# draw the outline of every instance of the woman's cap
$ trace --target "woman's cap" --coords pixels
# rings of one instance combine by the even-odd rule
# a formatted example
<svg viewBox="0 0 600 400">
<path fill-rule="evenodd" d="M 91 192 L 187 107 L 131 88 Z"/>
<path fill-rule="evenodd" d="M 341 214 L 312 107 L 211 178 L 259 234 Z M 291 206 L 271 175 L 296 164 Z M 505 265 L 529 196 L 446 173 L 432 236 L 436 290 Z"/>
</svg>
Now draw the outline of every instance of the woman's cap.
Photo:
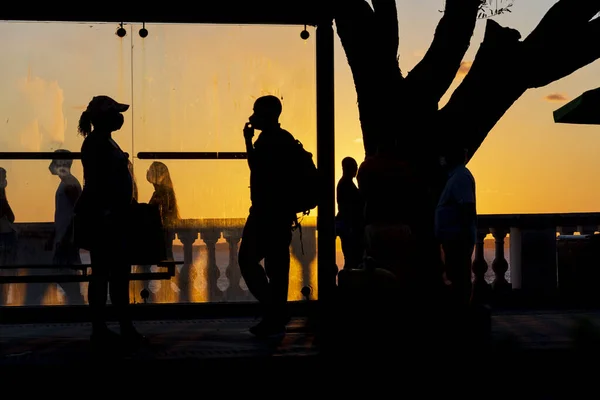
<svg viewBox="0 0 600 400">
<path fill-rule="evenodd" d="M 122 113 L 128 110 L 130 106 L 126 104 L 119 103 L 110 97 L 105 95 L 101 95 L 93 97 L 93 98 L 88 105 L 86 111 L 95 114 L 106 113 L 104 112 L 114 111 Z"/>
</svg>

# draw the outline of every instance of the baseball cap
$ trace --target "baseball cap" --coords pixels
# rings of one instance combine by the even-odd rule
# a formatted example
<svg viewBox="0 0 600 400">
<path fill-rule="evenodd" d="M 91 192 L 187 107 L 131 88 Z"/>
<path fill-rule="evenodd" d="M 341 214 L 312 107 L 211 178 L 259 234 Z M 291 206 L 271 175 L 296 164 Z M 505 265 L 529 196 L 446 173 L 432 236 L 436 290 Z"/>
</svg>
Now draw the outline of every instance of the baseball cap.
<svg viewBox="0 0 600 400">
<path fill-rule="evenodd" d="M 111 111 L 122 113 L 128 110 L 130 106 L 126 104 L 119 103 L 110 97 L 105 95 L 100 95 L 92 98 L 92 99 L 88 105 L 86 111 L 95 114 L 99 114 Z"/>
</svg>

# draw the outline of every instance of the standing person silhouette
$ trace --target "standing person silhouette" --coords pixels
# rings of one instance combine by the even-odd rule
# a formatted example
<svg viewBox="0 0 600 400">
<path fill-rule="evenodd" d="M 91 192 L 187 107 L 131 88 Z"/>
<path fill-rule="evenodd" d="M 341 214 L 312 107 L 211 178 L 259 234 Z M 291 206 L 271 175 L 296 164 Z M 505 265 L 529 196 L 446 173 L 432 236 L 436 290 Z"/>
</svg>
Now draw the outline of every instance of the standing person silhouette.
<svg viewBox="0 0 600 400">
<path fill-rule="evenodd" d="M 137 332 L 133 324 L 129 310 L 129 276 L 132 271 L 127 252 L 127 232 L 124 228 L 134 199 L 134 184 L 128 163 L 128 158 L 112 137 L 112 133 L 120 129 L 124 122 L 123 112 L 128 111 L 129 105 L 121 104 L 107 96 L 96 96 L 90 102 L 87 108 L 80 117 L 78 131 L 85 138 L 81 150 L 84 179 L 83 191 L 76 205 L 76 218 L 80 221 L 76 226 L 76 238 L 83 248 L 89 249 L 92 267 L 92 273 L 88 293 L 88 299 L 92 316 L 92 329 L 91 340 L 93 344 L 103 347 L 123 343 L 127 345 L 139 345 L 145 338 Z M 110 289 L 111 302 L 116 309 L 120 326 L 121 337 L 107 328 L 105 313 L 108 289 Z"/>
<path fill-rule="evenodd" d="M 472 256 L 476 242 L 477 228 L 476 193 L 476 185 L 474 177 L 466 165 L 468 158 L 468 150 L 459 146 L 451 146 L 440 159 L 440 163 L 447 173 L 448 177 L 446 184 L 440 196 L 435 215 L 435 224 L 436 234 L 444 253 L 446 277 L 451 283 L 452 300 L 456 302 L 458 306 L 464 308 L 469 306 L 472 293 Z"/>
<path fill-rule="evenodd" d="M 49 166 L 50 174 L 60 177 L 60 182 L 57 188 L 55 196 L 55 202 L 54 225 L 55 229 L 52 242 L 53 254 L 53 264 L 62 266 L 77 265 L 81 264 L 81 260 L 79 249 L 75 244 L 73 234 L 74 213 L 75 205 L 81 193 L 82 189 L 80 182 L 71 172 L 73 159 L 53 159 Z M 79 282 L 66 282 L 60 284 L 65 293 L 68 304 L 84 304 L 84 298 L 81 293 Z M 70 151 L 65 149 L 58 149 L 54 153 L 70 153 Z M 74 272 L 70 269 L 68 272 Z"/>
<path fill-rule="evenodd" d="M 291 152 L 295 143 L 295 138 L 288 132 L 280 127 L 279 118 L 282 111 L 282 104 L 276 96 L 264 96 L 257 99 L 254 105 L 254 112 L 245 126 L 243 132 L 245 140 L 250 171 L 250 185 L 251 207 L 243 232 L 238 259 L 241 273 L 249 290 L 263 307 L 263 318 L 259 324 L 250 328 L 251 333 L 259 337 L 279 336 L 285 334 L 285 328 L 289 320 L 287 308 L 290 262 L 290 247 L 293 225 L 296 215 L 290 204 L 289 161 Z M 260 134 L 253 144 L 254 129 L 261 130 Z M 259 264 L 264 258 L 264 268 Z"/>
<path fill-rule="evenodd" d="M 17 233 L 13 225 L 15 220 L 15 216 L 7 198 L 6 189 L 8 183 L 7 178 L 7 173 L 5 169 L 0 167 L 0 264 L 7 265 L 13 264 L 16 258 Z M 9 286 L 0 284 L 0 305 L 7 305 L 8 295 L 8 290 Z M 1 272 L 7 273 L 5 270 Z"/>
<path fill-rule="evenodd" d="M 337 233 L 340 238 L 342 250 L 344 257 L 344 269 L 351 269 L 358 268 L 363 258 L 364 246 L 364 202 L 358 188 L 354 182 L 354 179 L 357 175 L 358 169 L 358 165 L 355 159 L 351 157 L 345 157 L 342 161 L 342 166 L 343 174 L 336 187 L 336 193 L 338 208 L 338 213 L 336 216 L 336 221 Z"/>
<path fill-rule="evenodd" d="M 176 227 L 180 218 L 177 202 L 173 185 L 168 167 L 162 162 L 155 161 L 150 166 L 147 172 L 146 177 L 147 181 L 154 186 L 154 191 L 148 203 L 158 206 L 164 229 L 167 259 L 174 260 L 173 252 L 174 228 Z M 167 285 L 171 282 L 159 282 L 160 288 L 166 288 L 161 291 L 166 297 Z M 150 289 L 149 282 L 144 281 L 144 289 Z M 150 266 L 143 266 L 142 270 L 146 272 L 150 271 Z M 156 299 L 158 293 L 153 293 Z"/>
</svg>

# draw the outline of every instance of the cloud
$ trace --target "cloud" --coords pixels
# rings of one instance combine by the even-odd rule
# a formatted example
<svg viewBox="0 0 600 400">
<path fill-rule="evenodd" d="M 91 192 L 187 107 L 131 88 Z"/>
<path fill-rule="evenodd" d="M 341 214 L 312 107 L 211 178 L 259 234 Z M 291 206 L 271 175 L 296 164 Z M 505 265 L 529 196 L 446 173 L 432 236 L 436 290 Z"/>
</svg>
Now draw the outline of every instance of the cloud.
<svg viewBox="0 0 600 400">
<path fill-rule="evenodd" d="M 568 98 L 565 94 L 559 93 L 552 93 L 544 97 L 544 99 L 547 101 L 552 102 L 564 102 L 568 100 Z"/>
<path fill-rule="evenodd" d="M 33 116 L 33 120 L 28 122 L 26 129 L 22 131 L 21 142 L 23 144 L 27 143 L 27 147 L 40 148 L 43 141 L 49 142 L 53 145 L 59 146 L 64 143 L 66 127 L 66 119 L 63 111 L 64 95 L 63 89 L 59 86 L 57 81 L 48 81 L 36 76 L 32 76 L 30 72 L 27 77 L 22 79 L 17 83 L 19 90 L 23 95 L 26 100 L 26 105 Z M 37 140 L 37 143 L 28 142 L 32 140 Z"/>
<path fill-rule="evenodd" d="M 462 61 L 458 70 L 458 76 L 459 76 L 463 77 L 467 75 L 471 68 L 473 63 L 472 61 Z"/>
<path fill-rule="evenodd" d="M 36 119 L 27 124 L 19 133 L 19 140 L 21 148 L 26 151 L 39 152 L 41 149 L 42 134 L 39 127 L 38 120 Z"/>
</svg>

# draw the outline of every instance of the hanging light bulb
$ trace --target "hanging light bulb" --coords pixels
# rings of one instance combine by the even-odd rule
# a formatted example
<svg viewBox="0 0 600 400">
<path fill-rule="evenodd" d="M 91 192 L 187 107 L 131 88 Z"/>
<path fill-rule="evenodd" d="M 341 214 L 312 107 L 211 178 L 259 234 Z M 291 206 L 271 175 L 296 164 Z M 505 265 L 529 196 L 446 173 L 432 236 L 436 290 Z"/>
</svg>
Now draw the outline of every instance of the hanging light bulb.
<svg viewBox="0 0 600 400">
<path fill-rule="evenodd" d="M 145 22 L 143 22 L 143 26 L 142 27 L 139 31 L 139 34 L 141 38 L 146 38 L 148 35 L 148 31 L 145 27 Z"/>
<path fill-rule="evenodd" d="M 305 24 L 304 26 L 304 30 L 300 33 L 300 37 L 304 40 L 306 40 L 310 37 L 310 33 L 307 31 L 306 26 Z"/>
<path fill-rule="evenodd" d="M 125 37 L 127 33 L 126 29 L 124 27 L 124 23 L 122 22 L 116 32 L 116 35 L 121 38 Z"/>
</svg>

